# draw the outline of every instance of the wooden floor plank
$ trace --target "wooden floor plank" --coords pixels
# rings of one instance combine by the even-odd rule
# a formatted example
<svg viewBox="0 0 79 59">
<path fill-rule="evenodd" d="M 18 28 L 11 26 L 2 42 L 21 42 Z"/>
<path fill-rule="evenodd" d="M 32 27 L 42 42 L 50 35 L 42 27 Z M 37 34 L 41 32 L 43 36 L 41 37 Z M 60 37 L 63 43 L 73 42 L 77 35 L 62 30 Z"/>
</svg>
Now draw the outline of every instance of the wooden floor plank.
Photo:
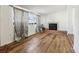
<svg viewBox="0 0 79 59">
<path fill-rule="evenodd" d="M 67 33 L 61 32 L 63 31 L 57 31 L 49 30 L 43 33 L 39 33 L 34 36 L 30 37 L 29 36 L 29 41 L 23 43 L 23 44 L 16 47 L 10 51 L 9 52 L 23 53 L 72 53 L 73 52 L 73 48 L 71 47 L 71 43 L 69 42 L 70 40 L 68 38 Z"/>
</svg>

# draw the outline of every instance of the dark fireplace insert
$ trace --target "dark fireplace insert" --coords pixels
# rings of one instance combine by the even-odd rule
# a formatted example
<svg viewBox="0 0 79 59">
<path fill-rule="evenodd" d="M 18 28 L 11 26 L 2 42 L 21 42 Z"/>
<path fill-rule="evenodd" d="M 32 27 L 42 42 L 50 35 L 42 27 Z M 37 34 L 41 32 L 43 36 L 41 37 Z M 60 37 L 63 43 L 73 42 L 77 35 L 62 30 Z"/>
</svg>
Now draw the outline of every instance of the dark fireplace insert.
<svg viewBox="0 0 79 59">
<path fill-rule="evenodd" d="M 57 30 L 57 23 L 49 23 L 49 30 Z"/>
</svg>

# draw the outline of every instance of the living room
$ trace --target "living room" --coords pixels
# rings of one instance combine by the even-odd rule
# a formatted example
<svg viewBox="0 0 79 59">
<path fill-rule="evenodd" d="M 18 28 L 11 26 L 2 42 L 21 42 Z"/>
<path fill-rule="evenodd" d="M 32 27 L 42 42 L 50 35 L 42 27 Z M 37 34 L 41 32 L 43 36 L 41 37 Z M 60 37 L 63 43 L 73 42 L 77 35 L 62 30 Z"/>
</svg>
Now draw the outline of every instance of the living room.
<svg viewBox="0 0 79 59">
<path fill-rule="evenodd" d="M 23 39 L 27 39 L 31 36 L 35 35 L 36 33 L 36 35 L 42 31 L 42 29 L 40 29 L 40 26 L 45 28 L 46 31 L 48 31 L 43 34 L 45 35 L 40 34 L 37 36 L 42 38 L 45 39 L 46 39 L 46 38 L 45 38 L 41 37 L 43 36 L 45 37 L 45 36 L 49 34 L 50 36 L 48 37 L 46 37 L 49 38 L 54 34 L 51 35 L 50 34 L 52 33 L 50 32 L 54 33 L 51 30 L 60 31 L 61 33 L 61 31 L 66 33 L 69 37 L 69 35 L 74 37 L 74 39 L 69 40 L 72 41 L 71 43 L 73 47 L 74 52 L 79 52 L 79 39 L 78 41 L 79 37 L 79 30 L 78 26 L 79 28 L 78 24 L 79 20 L 78 21 L 79 17 L 78 15 L 79 13 L 79 6 L 75 5 L 76 6 L 72 5 L 71 6 L 69 5 L 14 5 L 16 6 L 12 5 L 5 5 L 7 6 L 1 5 L 0 8 L 0 29 L 1 27 L 0 32 L 1 32 L 0 37 L 0 43 L 1 49 L 0 47 L 1 52 L 7 52 L 4 50 L 9 49 L 7 50 L 11 49 L 14 49 L 12 52 L 16 51 L 17 50 L 16 49 L 18 50 L 19 52 L 20 47 L 18 47 L 18 49 L 17 48 L 17 46 L 15 50 L 14 47 L 10 48 L 7 47 L 11 47 L 13 43 L 13 46 L 15 42 L 14 41 L 18 42 Z M 62 41 L 62 40 L 55 39 L 57 40 L 57 42 L 55 41 L 56 43 L 53 44 L 58 44 L 58 47 Z M 61 50 L 65 48 L 60 48 L 60 51 L 58 50 L 55 51 L 56 52 L 62 52 L 60 53 L 66 52 L 64 53 L 68 52 L 68 50 L 66 51 L 62 51 Z M 23 52 L 27 52 L 27 51 L 24 50 L 26 50 L 24 47 L 21 47 L 21 49 L 25 49 L 23 50 L 21 51 Z M 39 41 L 35 39 L 36 37 L 34 38 L 34 42 L 35 42 Z M 47 39 L 46 43 L 47 42 L 46 44 L 46 46 L 49 40 L 48 39 Z M 62 34 L 60 33 L 62 37 L 65 34 Z M 34 52 L 29 50 L 28 52 L 30 52 Z M 40 52 L 39 50 L 37 51 L 35 51 L 36 52 Z M 46 50 L 43 48 L 42 48 L 42 50 Z M 31 46 L 31 48 L 34 43 L 32 45 L 30 44 Z M 56 32 L 54 32 L 58 34 L 60 34 Z M 54 47 L 52 50 L 54 51 Z M 48 52 L 52 52 L 52 51 L 48 51 Z M 51 50 L 50 47 L 49 50 Z M 71 52 L 70 49 L 69 52 Z M 35 47 L 37 44 L 36 42 L 36 44 Z M 68 47 L 70 46 L 69 44 Z M 33 48 L 35 49 L 34 46 Z M 58 37 L 60 37 L 59 35 Z M 30 43 L 32 43 L 31 41 Z M 17 42 L 16 44 L 18 44 Z M 20 43 L 19 45 L 21 45 Z M 41 46 L 43 46 L 42 44 Z M 47 51 L 43 51 L 45 52 Z M 27 45 L 27 42 L 26 43 Z M 47 47 L 46 48 L 47 50 Z"/>
</svg>

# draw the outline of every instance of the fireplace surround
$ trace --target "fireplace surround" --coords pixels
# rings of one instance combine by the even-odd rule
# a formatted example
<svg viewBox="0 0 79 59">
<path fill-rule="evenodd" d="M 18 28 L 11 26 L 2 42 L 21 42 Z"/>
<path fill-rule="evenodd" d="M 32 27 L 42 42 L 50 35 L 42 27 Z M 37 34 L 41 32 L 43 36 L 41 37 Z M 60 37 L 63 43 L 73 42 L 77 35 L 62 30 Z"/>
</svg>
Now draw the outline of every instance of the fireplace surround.
<svg viewBox="0 0 79 59">
<path fill-rule="evenodd" d="M 49 23 L 49 30 L 57 30 L 57 23 Z"/>
</svg>

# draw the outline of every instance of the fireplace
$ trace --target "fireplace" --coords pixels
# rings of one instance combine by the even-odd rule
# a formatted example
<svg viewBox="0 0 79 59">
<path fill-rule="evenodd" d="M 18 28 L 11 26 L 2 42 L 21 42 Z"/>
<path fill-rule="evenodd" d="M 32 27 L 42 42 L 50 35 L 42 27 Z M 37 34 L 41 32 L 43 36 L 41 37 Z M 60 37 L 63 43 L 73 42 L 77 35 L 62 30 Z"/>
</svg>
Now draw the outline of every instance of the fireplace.
<svg viewBox="0 0 79 59">
<path fill-rule="evenodd" d="M 49 23 L 49 30 L 57 30 L 57 23 Z"/>
</svg>

